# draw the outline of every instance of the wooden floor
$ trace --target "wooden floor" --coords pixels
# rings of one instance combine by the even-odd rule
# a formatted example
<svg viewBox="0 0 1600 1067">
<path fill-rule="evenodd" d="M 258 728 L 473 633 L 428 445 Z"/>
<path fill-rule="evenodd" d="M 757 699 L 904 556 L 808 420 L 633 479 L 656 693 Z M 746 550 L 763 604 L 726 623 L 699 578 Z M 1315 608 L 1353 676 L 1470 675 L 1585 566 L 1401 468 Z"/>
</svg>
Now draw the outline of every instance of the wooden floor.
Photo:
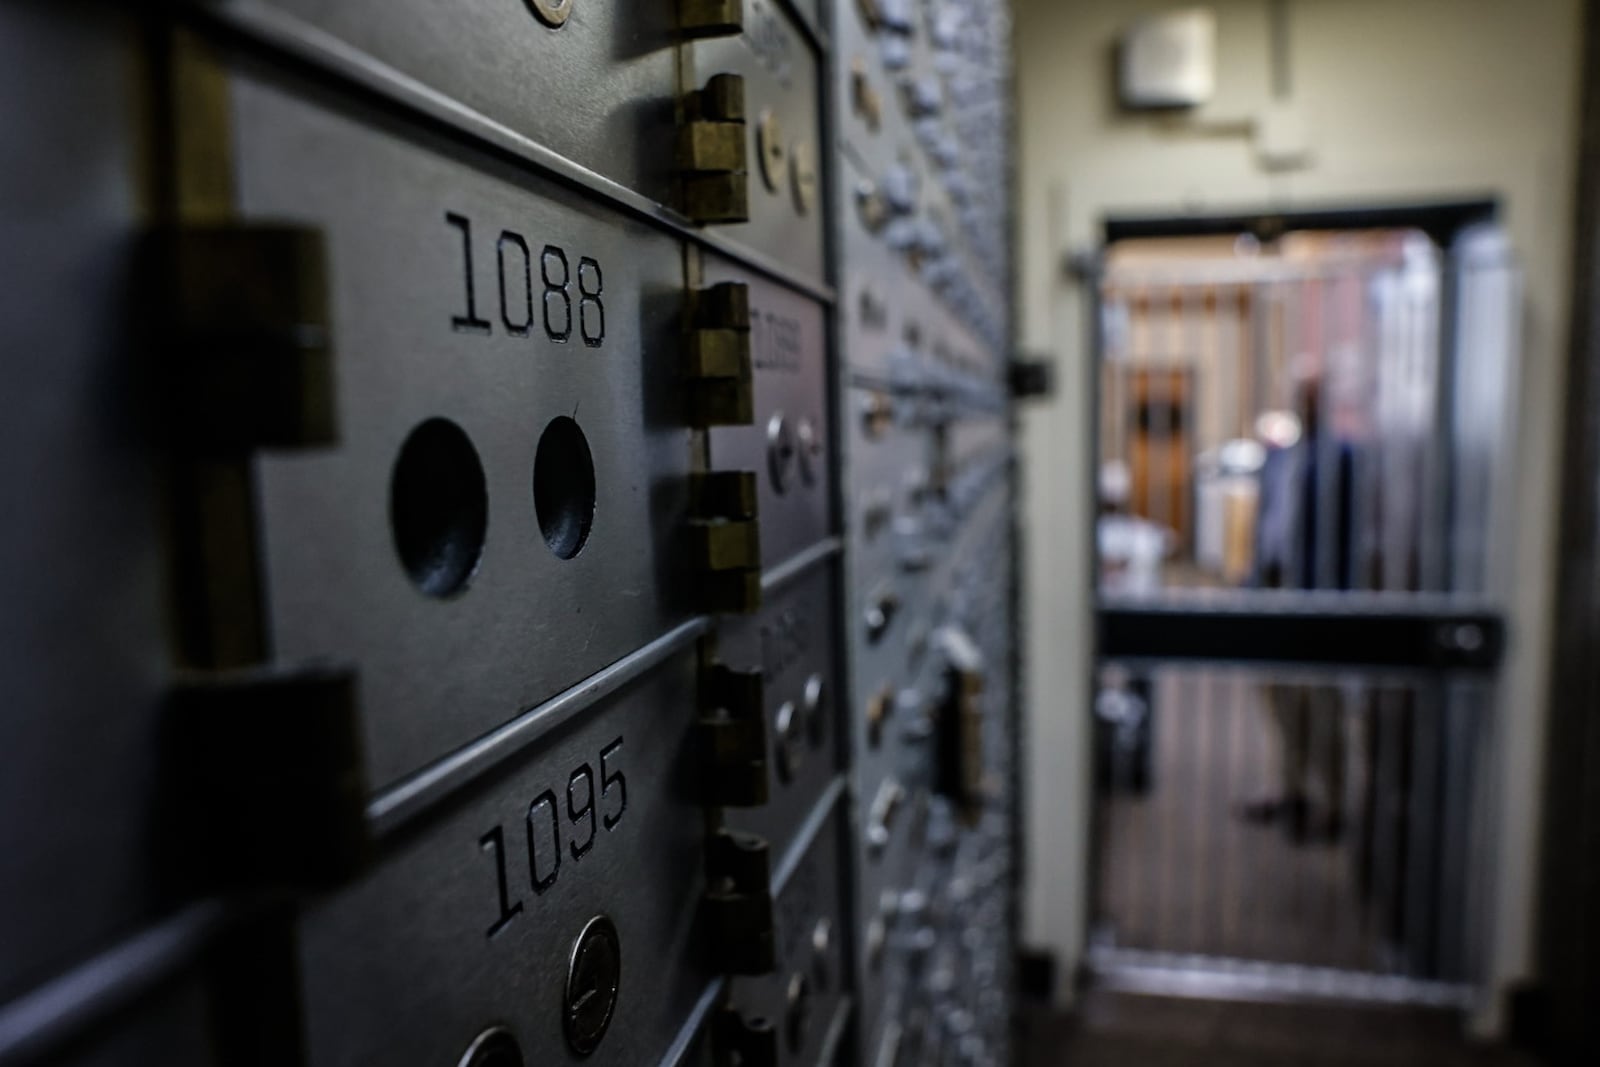
<svg viewBox="0 0 1600 1067">
<path fill-rule="evenodd" d="M 1471 1044 L 1461 1037 L 1458 1016 L 1424 1010 L 1219 1002 L 1090 991 L 1076 1014 L 1070 1016 L 1040 1011 L 1024 1018 L 1020 1067 L 1311 1067 L 1531 1067 L 1536 1062 L 1506 1049 Z"/>
</svg>

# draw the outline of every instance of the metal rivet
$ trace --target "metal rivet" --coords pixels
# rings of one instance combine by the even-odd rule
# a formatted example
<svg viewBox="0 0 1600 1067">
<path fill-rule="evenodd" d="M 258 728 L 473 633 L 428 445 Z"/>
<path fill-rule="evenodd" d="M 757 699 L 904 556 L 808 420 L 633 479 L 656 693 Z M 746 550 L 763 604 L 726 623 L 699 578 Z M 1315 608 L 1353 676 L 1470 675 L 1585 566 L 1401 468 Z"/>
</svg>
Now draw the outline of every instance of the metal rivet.
<svg viewBox="0 0 1600 1067">
<path fill-rule="evenodd" d="M 817 462 L 822 452 L 822 443 L 814 421 L 809 416 L 802 416 L 798 419 L 796 432 L 798 447 L 799 469 L 802 481 L 807 485 L 814 485 L 817 477 Z"/>
<path fill-rule="evenodd" d="M 790 472 L 795 463 L 797 452 L 793 434 L 789 424 L 782 412 L 775 412 L 769 420 L 767 430 L 769 472 L 774 489 L 781 494 L 787 489 L 790 479 Z"/>
<path fill-rule="evenodd" d="M 548 26 L 559 28 L 564 25 L 570 16 L 574 0 L 527 0 L 528 6 L 538 18 Z"/>
<path fill-rule="evenodd" d="M 852 90 L 851 95 L 854 113 L 874 132 L 878 131 L 881 121 L 881 99 L 869 79 L 864 62 L 858 57 L 852 63 L 851 86 Z"/>
<path fill-rule="evenodd" d="M 565 1035 L 572 1050 L 581 1056 L 587 1056 L 595 1050 L 607 1031 L 618 999 L 621 963 L 620 938 L 612 921 L 604 915 L 596 915 L 588 921 L 573 944 L 569 959 L 569 971 L 566 984 L 563 1017 Z"/>
<path fill-rule="evenodd" d="M 781 780 L 788 782 L 794 778 L 804 758 L 802 722 L 793 701 L 785 701 L 778 710 L 775 719 L 775 730 L 777 737 L 777 769 Z"/>
<path fill-rule="evenodd" d="M 886 685 L 871 696 L 867 701 L 866 710 L 867 738 L 870 747 L 876 748 L 881 744 L 883 728 L 894 698 L 893 689 Z"/>
<path fill-rule="evenodd" d="M 793 145 L 790 152 L 793 196 L 796 209 L 801 216 L 809 214 L 815 202 L 818 178 L 814 153 L 809 142 L 801 141 Z"/>
<path fill-rule="evenodd" d="M 876 233 L 883 229 L 888 220 L 889 212 L 888 204 L 876 185 L 869 181 L 864 180 L 857 185 L 855 197 L 860 220 L 869 233 Z"/>
<path fill-rule="evenodd" d="M 758 152 L 763 179 L 770 192 L 778 192 L 786 175 L 785 152 L 780 121 L 771 110 L 762 110 L 758 121 L 757 134 Z"/>
<path fill-rule="evenodd" d="M 819 991 L 826 992 L 832 984 L 831 962 L 832 926 L 830 919 L 825 916 L 817 920 L 812 932 L 811 943 L 813 955 L 813 978 Z"/>
<path fill-rule="evenodd" d="M 881 964 L 887 941 L 887 930 L 884 919 L 875 917 L 868 922 L 865 938 L 865 942 L 869 964 L 875 969 Z"/>
<path fill-rule="evenodd" d="M 813 930 L 812 939 L 812 947 L 815 954 L 826 956 L 831 948 L 831 922 L 826 916 L 818 919 Z"/>
<path fill-rule="evenodd" d="M 812 674 L 807 678 L 803 692 L 803 702 L 807 731 L 813 745 L 819 745 L 825 740 L 827 732 L 827 695 L 826 684 L 821 674 Z"/>
<path fill-rule="evenodd" d="M 872 392 L 861 401 L 861 416 L 863 432 L 870 440 L 882 437 L 895 422 L 895 411 L 893 403 L 886 395 L 880 392 Z"/>
<path fill-rule="evenodd" d="M 811 1006 L 810 984 L 805 975 L 797 973 L 791 976 L 786 995 L 787 1003 L 784 1024 L 786 1040 L 791 1051 L 797 1054 L 805 1047 Z"/>
</svg>

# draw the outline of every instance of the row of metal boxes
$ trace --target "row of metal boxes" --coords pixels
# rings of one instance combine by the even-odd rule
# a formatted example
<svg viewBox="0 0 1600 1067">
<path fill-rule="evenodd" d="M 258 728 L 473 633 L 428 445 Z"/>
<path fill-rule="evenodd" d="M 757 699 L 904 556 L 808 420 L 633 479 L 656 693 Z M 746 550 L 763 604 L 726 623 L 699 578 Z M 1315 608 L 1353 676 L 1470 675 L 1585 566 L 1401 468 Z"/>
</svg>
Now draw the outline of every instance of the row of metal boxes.
<svg viewBox="0 0 1600 1067">
<path fill-rule="evenodd" d="M 1016 826 L 1012 524 L 1013 443 L 1007 382 L 1009 262 L 1006 31 L 1005 5 L 933 0 L 843 0 L 833 23 L 839 157 L 836 180 L 842 437 L 846 451 L 842 495 L 847 540 L 849 669 L 853 702 L 851 775 L 861 830 L 855 839 L 860 968 L 859 1049 L 865 1065 L 1009 1063 Z"/>
<path fill-rule="evenodd" d="M 847 311 L 856 293 L 896 306 L 903 292 L 880 291 L 889 278 L 870 269 L 886 259 L 897 263 L 904 275 L 935 295 L 982 343 L 982 357 L 1002 361 L 1007 347 L 1010 205 L 1008 21 L 1006 5 L 974 0 L 857 0 L 838 4 L 834 72 L 841 144 L 839 221 L 848 251 L 842 261 L 841 308 Z"/>
<path fill-rule="evenodd" d="M 217 1064 L 872 1063 L 911 1015 L 1006 987 L 1008 820 L 965 743 L 1009 744 L 1004 648 L 973 642 L 1004 609 L 968 619 L 966 598 L 1007 594 L 1009 550 L 971 532 L 1005 528 L 1009 500 L 998 281 L 968 278 L 979 244 L 958 239 L 959 260 L 829 226 L 830 189 L 857 156 L 824 139 L 830 76 L 855 6 L 751 0 L 504 0 L 467 6 L 224 0 L 140 11 L 20 2 L 0 12 L 5 142 L 22 150 L 4 175 L 6 325 L 28 351 L 0 484 L 22 522 L 7 526 L 5 678 L 25 710 L 3 721 L 0 1062 Z M 968 890 L 947 934 L 984 922 L 954 991 L 925 1004 L 902 945 L 909 919 L 879 914 L 943 864 Z M 873 278 L 894 351 L 878 357 L 852 311 L 856 278 Z M 917 702 L 958 706 L 967 734 L 915 738 Z M 854 513 L 863 490 L 888 492 L 885 542 Z M 981 548 L 996 565 L 959 577 L 954 562 Z M 933 848 L 958 823 L 988 844 Z M 957 283 L 921 266 L 956 261 Z"/>
</svg>

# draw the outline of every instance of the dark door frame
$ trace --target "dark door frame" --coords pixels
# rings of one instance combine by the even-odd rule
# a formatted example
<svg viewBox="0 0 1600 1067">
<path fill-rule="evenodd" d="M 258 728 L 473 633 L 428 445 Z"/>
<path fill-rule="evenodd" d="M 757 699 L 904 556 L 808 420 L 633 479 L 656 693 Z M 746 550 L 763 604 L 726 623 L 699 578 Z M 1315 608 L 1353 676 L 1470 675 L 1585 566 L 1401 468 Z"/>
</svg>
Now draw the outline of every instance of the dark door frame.
<svg viewBox="0 0 1600 1067">
<path fill-rule="evenodd" d="M 1513 1001 L 1512 1033 L 1560 1064 L 1600 1061 L 1600 859 L 1600 646 L 1600 402 L 1600 65 L 1600 18 L 1586 9 L 1584 35 L 1585 57 L 1580 119 L 1570 339 L 1567 361 L 1558 542 L 1558 570 L 1544 778 L 1539 897 L 1538 984 Z"/>
<path fill-rule="evenodd" d="M 1489 676 L 1499 669 L 1505 648 L 1504 621 L 1498 605 L 1466 598 L 1405 594 L 1403 600 L 1345 594 L 1286 607 L 1280 599 L 1240 593 L 1223 608 L 1207 612 L 1185 603 L 1166 605 L 1146 599 L 1108 595 L 1100 590 L 1098 538 L 1091 537 L 1089 582 L 1095 618 L 1088 701 L 1092 717 L 1101 665 L 1113 661 L 1136 666 L 1168 661 L 1194 663 L 1308 665 L 1305 648 L 1337 649 L 1328 664 L 1393 671 L 1421 678 L 1446 674 Z M 1449 252 L 1468 228 L 1502 221 L 1500 198 L 1486 194 L 1469 198 L 1406 202 L 1391 201 L 1217 214 L 1137 215 L 1106 214 L 1102 220 L 1102 243 L 1094 255 L 1069 259 L 1064 267 L 1078 278 L 1086 307 L 1087 343 L 1097 366 L 1105 345 L 1094 287 L 1110 246 L 1121 240 L 1250 234 L 1265 243 L 1295 231 L 1409 229 L 1424 232 L 1441 251 Z M 1452 437 L 1449 367 L 1443 366 L 1435 431 L 1448 440 Z M 1441 308 L 1441 345 L 1453 350 L 1455 284 L 1447 283 Z M 1103 828 L 1091 817 L 1088 846 L 1093 895 L 1103 846 Z M 1100 414 L 1098 384 L 1090 414 L 1091 462 L 1099 468 Z M 1088 514 L 1098 515 L 1097 479 L 1091 475 Z M 1465 628 L 1478 635 L 1469 648 L 1451 642 Z M 1095 934 L 1093 903 L 1084 916 Z M 1450 508 L 1447 485 L 1441 507 Z M 1591 650 L 1600 662 L 1599 641 Z"/>
<path fill-rule="evenodd" d="M 1268 209 L 1217 214 L 1145 215 L 1108 215 L 1103 222 L 1103 239 L 1106 246 L 1124 239 L 1211 236 L 1250 233 L 1265 243 L 1290 232 L 1311 230 L 1414 229 L 1424 232 L 1441 248 L 1448 248 L 1460 232 L 1471 226 L 1500 219 L 1500 205 L 1497 196 L 1489 194 L 1463 199 L 1445 199 L 1405 203 L 1391 202 L 1298 207 L 1285 210 Z"/>
</svg>

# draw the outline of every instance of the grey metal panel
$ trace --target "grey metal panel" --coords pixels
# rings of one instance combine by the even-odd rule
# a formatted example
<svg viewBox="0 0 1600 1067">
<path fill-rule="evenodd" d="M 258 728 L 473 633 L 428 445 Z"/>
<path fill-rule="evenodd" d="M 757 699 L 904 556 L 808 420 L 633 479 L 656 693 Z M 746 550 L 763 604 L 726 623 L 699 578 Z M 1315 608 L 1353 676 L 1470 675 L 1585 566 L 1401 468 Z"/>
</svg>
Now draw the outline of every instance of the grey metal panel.
<svg viewBox="0 0 1600 1067">
<path fill-rule="evenodd" d="M 675 177 L 676 36 L 674 5 L 653 0 L 575 0 L 565 23 L 556 29 L 544 23 L 524 0 L 444 5 L 424 0 L 378 8 L 358 0 L 222 0 L 223 8 L 275 7 L 597 173 L 663 203 L 672 203 Z"/>
<path fill-rule="evenodd" d="M 0 320 L 8 347 L 7 415 L 0 423 L 0 500 L 8 517 L 0 529 L 0 676 L 10 704 L 0 722 L 0 1003 L 58 973 L 153 912 L 157 898 L 149 852 L 154 834 L 157 718 L 168 666 L 158 484 L 139 404 L 144 396 L 130 341 L 128 293 L 141 208 L 137 182 L 138 133 L 130 100 L 137 71 L 134 25 L 113 13 L 42 3 L 12 3 L 0 9 Z"/>
<path fill-rule="evenodd" d="M 329 246 L 342 443 L 326 453 L 263 456 L 258 467 L 275 650 L 283 662 L 332 656 L 355 662 L 360 674 L 372 785 L 392 783 L 620 657 L 688 617 L 682 549 L 690 439 L 680 420 L 675 335 L 681 300 L 681 248 L 671 240 L 488 158 L 470 158 L 331 95 L 314 94 L 253 68 L 235 74 L 233 91 L 240 212 L 252 218 L 286 218 L 324 228 Z M 390 516 L 390 473 L 408 433 L 439 416 L 464 429 L 483 465 L 488 505 L 487 541 L 466 590 L 441 599 L 412 585 L 397 556 Z M 532 483 L 538 445 L 548 424 L 561 416 L 576 420 L 594 460 L 593 528 L 575 559 L 558 558 L 542 537 Z M 574 282 L 585 273 L 604 314 L 572 288 L 571 339 L 555 344 L 545 333 L 568 326 L 562 297 L 541 290 L 546 247 L 560 249 Z M 470 274 L 464 258 L 466 228 L 471 227 Z M 586 328 L 602 342 L 590 348 L 579 334 Z M 569 449 L 556 455 L 561 465 L 578 462 Z"/>
<path fill-rule="evenodd" d="M 832 28 L 834 98 L 837 103 L 838 124 L 835 133 L 836 140 L 855 158 L 865 161 L 875 171 L 887 165 L 893 157 L 893 146 L 901 129 L 896 101 L 897 87 L 892 75 L 882 68 L 876 43 L 864 22 L 859 5 L 853 2 L 836 3 Z"/>
<path fill-rule="evenodd" d="M 832 154 L 823 150 L 819 60 L 803 33 L 776 0 L 744 0 L 744 32 L 739 36 L 695 42 L 689 49 L 688 69 L 694 72 L 695 88 L 717 73 L 734 73 L 744 76 L 748 133 L 746 144 L 750 211 L 748 222 L 723 228 L 725 235 L 781 260 L 802 275 L 821 281 L 825 278 L 823 234 L 826 173 L 832 164 Z M 761 159 L 764 115 L 774 120 L 782 155 L 770 172 Z M 802 211 L 796 188 L 796 154 L 810 162 L 812 176 L 809 203 Z"/>
<path fill-rule="evenodd" d="M 1003 1058 L 1004 974 L 1009 825 L 998 819 L 1002 785 L 976 829 L 956 835 L 947 801 L 930 796 L 930 748 L 916 721 L 942 678 L 929 638 L 938 624 L 963 624 L 996 663 L 1015 641 L 1003 606 L 1006 431 L 996 316 L 1003 202 L 979 109 L 959 111 L 961 78 L 993 71 L 990 4 L 880 2 L 903 27 L 868 35 L 854 0 L 746 0 L 743 36 L 679 46 L 671 2 L 576 0 L 562 29 L 542 24 L 527 0 L 452 7 L 413 1 L 375 13 L 357 0 L 215 0 L 217 18 L 182 16 L 228 56 L 238 214 L 316 226 L 328 236 L 341 441 L 326 451 L 256 458 L 273 666 L 349 660 L 359 673 L 377 868 L 350 886 L 304 902 L 294 930 L 310 1062 L 451 1064 L 488 1025 L 509 1027 L 528 1062 L 577 1062 L 561 1028 L 567 956 L 584 921 L 606 913 L 622 939 L 621 999 L 594 1063 L 710 1064 L 710 1018 L 723 1003 L 784 1020 L 795 975 L 811 978 L 811 1012 L 783 1063 L 858 1062 L 897 1047 L 901 1063 Z M 28 711 L 0 730 L 7 872 L 0 876 L 0 998 L 7 1023 L 88 971 L 151 919 L 155 712 L 168 674 L 156 487 L 123 379 L 121 296 L 135 211 L 124 99 L 132 49 L 105 15 L 72 23 L 36 4 L 0 13 L 4 141 L 24 150 L 5 170 L 2 319 L 28 360 L 0 479 L 13 513 L 44 517 L 5 533 L 6 638 L 1 671 Z M 769 722 L 821 678 L 828 710 L 766 808 L 705 813 L 697 803 L 695 640 L 733 666 L 764 669 Z M 461 589 L 417 589 L 397 551 L 392 476 L 408 434 L 434 417 L 457 425 L 483 468 L 488 536 Z M 748 280 L 755 316 L 755 427 L 690 433 L 680 412 L 678 347 L 686 246 L 700 246 L 705 282 Z M 760 471 L 765 610 L 750 619 L 698 616 L 683 566 L 687 474 L 701 466 Z M 672 210 L 676 93 L 724 69 L 748 79 L 751 223 L 696 231 Z M 781 966 L 771 977 L 718 978 L 700 957 L 704 836 L 718 820 L 773 842 Z M 116 985 L 137 1010 L 74 1048 L 72 1063 L 211 1063 L 202 979 L 185 975 L 174 986 Z M 596 477 L 593 525 L 579 552 L 558 559 L 534 492 L 540 435 L 559 416 L 583 428 Z M 776 412 L 810 418 L 820 445 L 813 481 L 774 485 L 766 432 Z M 882 96 L 882 131 L 864 138 L 845 95 L 825 145 L 822 93 L 849 93 L 850 57 L 863 49 Z M 1006 778 L 1011 688 L 985 689 L 987 769 Z M 908 175 L 893 225 L 869 234 L 856 205 L 861 180 L 879 195 Z M 893 394 L 899 413 L 882 439 L 866 440 L 854 405 L 874 388 Z M 809 212 L 797 209 L 792 158 L 796 142 L 812 146 L 818 183 Z M 784 166 L 768 189 L 759 154 L 764 110 L 783 128 Z M 863 615 L 888 590 L 900 607 L 881 639 L 867 640 Z M 824 278 L 841 280 L 840 352 L 830 352 Z M 886 686 L 890 702 L 881 740 L 865 741 L 863 709 Z M 939 79 L 949 109 L 914 115 L 913 89 Z M 903 790 L 886 839 L 877 838 L 878 802 L 888 787 Z M 575 303 L 564 342 L 545 334 L 553 306 Z M 865 518 L 881 491 L 890 498 L 885 528 L 869 538 Z M 955 10 L 972 30 L 953 48 L 937 24 Z M 843 42 L 831 81 L 822 20 Z M 959 167 L 936 158 L 952 137 L 970 151 Z M 565 283 L 547 283 L 546 245 L 558 251 Z M 830 395 L 830 358 L 855 385 Z M 818 971 L 817 919 L 833 925 Z M 964 212 L 955 177 L 977 184 Z M 853 543 L 834 562 L 840 519 Z M 571 445 L 553 469 L 576 469 Z"/>
<path fill-rule="evenodd" d="M 863 208 L 883 195 L 880 186 L 881 174 L 864 169 L 843 152 L 836 161 L 836 213 L 834 225 L 840 260 L 837 278 L 842 345 L 842 365 L 886 378 L 889 358 L 901 340 L 905 282 L 899 280 L 904 268 L 872 228 L 875 219 Z"/>
<path fill-rule="evenodd" d="M 862 584 L 886 580 L 903 572 L 908 578 L 924 553 L 936 463 L 933 435 L 923 419 L 925 408 L 919 398 L 880 389 L 848 389 L 840 407 L 850 459 L 845 495 L 846 520 L 852 534 L 852 565 L 858 593 Z"/>
<path fill-rule="evenodd" d="M 1501 513 L 1500 502 L 1508 498 L 1509 457 L 1502 443 L 1515 437 L 1517 390 L 1515 370 L 1519 363 L 1521 276 L 1503 231 L 1486 224 L 1466 229 L 1450 252 L 1453 320 L 1447 328 L 1454 341 L 1450 421 L 1452 494 L 1449 589 L 1479 595 L 1502 591 L 1507 585 L 1505 554 L 1495 535 L 1501 531 L 1481 517 Z"/>
<path fill-rule="evenodd" d="M 696 801 L 694 658 L 688 654 L 552 734 L 520 763 L 417 831 L 361 882 L 306 910 L 298 936 L 310 1064 L 454 1064 L 477 1033 L 496 1023 L 512 1031 L 530 1063 L 577 1062 L 562 1033 L 569 953 L 584 924 L 597 915 L 610 917 L 620 940 L 621 970 L 614 1016 L 588 1064 L 656 1063 L 675 1039 L 713 979 L 703 962 L 698 900 L 703 889 L 704 816 Z M 570 817 L 568 792 L 579 813 L 593 800 L 596 819 Z"/>
<path fill-rule="evenodd" d="M 856 895 L 858 909 L 856 962 L 860 979 L 857 1009 L 857 1026 L 863 1062 L 873 1062 L 873 1053 L 898 1026 L 897 1017 L 901 1014 L 911 979 L 908 956 L 914 948 L 913 927 L 901 914 L 902 896 L 911 888 L 916 856 L 910 837 L 902 834 L 882 858 L 863 856 L 858 834 L 856 853 Z"/>
<path fill-rule="evenodd" d="M 791 870 L 787 871 L 775 899 L 778 970 L 762 977 L 736 977 L 730 981 L 729 1004 L 747 1018 L 767 1018 L 779 1029 L 779 1065 L 800 1065 L 818 1062 L 837 1014 L 847 1006 L 849 977 L 845 866 L 849 859 L 843 807 L 833 803 L 823 814 L 815 834 Z"/>
<path fill-rule="evenodd" d="M 706 285 L 731 281 L 749 284 L 755 418 L 752 426 L 715 428 L 709 432 L 709 458 L 712 469 L 754 471 L 758 474 L 762 564 L 769 569 L 831 534 L 834 469 L 824 310 L 820 304 L 727 262 L 707 257 L 704 273 Z M 806 448 L 807 428 L 814 447 Z"/>
<path fill-rule="evenodd" d="M 917 18 L 907 5 L 870 25 L 854 4 L 843 3 L 836 19 L 838 44 L 835 78 L 839 120 L 838 138 L 851 164 L 841 167 L 839 231 L 844 250 L 841 278 L 846 288 L 858 260 L 887 252 L 900 264 L 899 273 L 916 283 L 908 288 L 929 293 L 982 339 L 982 350 L 996 365 L 1006 349 L 1005 301 L 1008 267 L 1004 253 L 1007 166 L 1002 153 L 1005 131 L 1000 72 L 981 56 L 993 34 L 997 5 L 928 5 Z M 887 199 L 887 217 L 875 238 L 858 224 L 860 196 L 872 192 Z"/>
<path fill-rule="evenodd" d="M 717 640 L 717 660 L 735 670 L 762 670 L 770 746 L 768 758 L 769 803 L 757 808 L 724 810 L 727 825 L 763 836 L 776 856 L 783 855 L 838 772 L 842 753 L 841 732 L 845 702 L 836 654 L 836 572 L 832 564 L 816 567 L 778 592 L 766 596 L 760 613 L 745 619 L 727 621 Z M 808 699 L 814 685 L 821 696 L 815 714 L 808 712 Z M 785 742 L 784 724 L 789 723 L 796 739 L 792 744 Z"/>
</svg>

